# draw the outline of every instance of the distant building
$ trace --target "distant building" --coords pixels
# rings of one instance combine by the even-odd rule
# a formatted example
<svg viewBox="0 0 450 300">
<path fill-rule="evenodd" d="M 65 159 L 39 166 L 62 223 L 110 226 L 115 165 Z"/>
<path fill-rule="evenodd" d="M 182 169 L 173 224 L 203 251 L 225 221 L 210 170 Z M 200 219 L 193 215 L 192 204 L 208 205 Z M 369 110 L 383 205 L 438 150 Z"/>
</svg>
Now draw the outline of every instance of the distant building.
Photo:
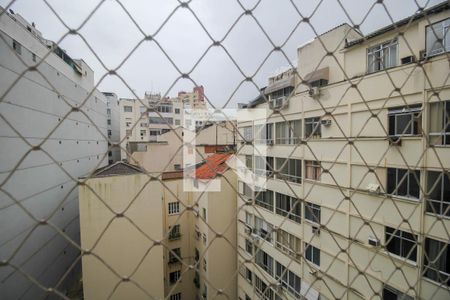
<svg viewBox="0 0 450 300">
<path fill-rule="evenodd" d="M 236 225 L 233 218 L 236 214 L 236 202 L 232 200 L 236 182 L 235 173 L 225 165 L 230 153 L 211 155 L 205 163 L 192 173 L 191 181 L 197 180 L 205 184 L 210 180 L 216 179 L 220 181 L 223 188 L 221 192 L 212 193 L 188 192 L 183 191 L 183 172 L 164 172 L 159 180 L 152 179 L 139 167 L 120 161 L 96 171 L 80 189 L 80 211 L 81 243 L 82 249 L 92 249 L 93 255 L 82 256 L 83 272 L 84 296 L 86 300 L 107 298 L 117 284 L 118 278 L 107 266 L 122 276 L 129 277 L 134 282 L 121 284 L 111 296 L 111 299 L 194 299 L 202 297 L 212 299 L 221 288 L 223 294 L 216 297 L 220 299 L 236 299 Z M 107 203 L 110 208 L 117 213 L 122 212 L 124 217 L 115 216 L 102 202 Z M 224 237 L 216 237 L 216 233 L 221 233 Z M 105 263 L 96 258 L 100 256 Z M 106 226 L 114 218 L 112 223 Z"/>
<path fill-rule="evenodd" d="M 118 145 L 119 145 L 120 141 L 120 116 L 119 99 L 115 93 L 107 92 L 103 92 L 106 98 L 107 102 L 107 134 L 109 141 Z M 115 162 L 120 160 L 120 146 L 115 147 L 110 143 L 108 143 L 108 163 L 111 164 Z"/>
<path fill-rule="evenodd" d="M 80 251 L 68 241 L 79 242 L 78 196 L 76 179 L 108 163 L 102 156 L 107 152 L 107 137 L 106 97 L 95 89 L 93 70 L 81 59 L 74 59 L 56 44 L 44 38 L 38 29 L 18 14 L 0 9 L 0 112 L 3 116 L 0 120 L 0 176 L 2 183 L 0 218 L 0 261 L 8 261 L 6 265 L 0 264 L 0 299 L 31 299 L 46 298 L 47 293 L 9 265 L 13 265 L 45 286 L 55 288 L 64 293 L 80 270 L 80 264 L 75 263 Z M 23 205 L 37 220 L 47 220 L 64 234 L 47 225 L 38 225 L 18 204 Z M 24 72 L 30 66 L 36 66 L 37 71 Z M 78 106 L 80 111 L 71 109 Z"/>
<path fill-rule="evenodd" d="M 206 109 L 206 104 L 204 100 L 203 87 L 195 87 L 193 93 L 180 92 L 177 98 L 161 98 L 161 94 L 146 93 L 144 99 L 120 99 L 120 110 L 121 114 L 120 129 L 122 143 L 121 158 L 126 159 L 128 154 L 122 149 L 128 149 L 128 152 L 134 152 L 136 149 L 142 151 L 143 147 L 148 143 L 158 142 L 159 136 L 174 128 L 181 127 L 187 127 L 191 124 L 183 124 L 185 118 L 184 114 L 186 109 Z M 202 126 L 204 122 L 198 122 L 195 126 Z M 133 146 L 140 146 L 140 148 L 133 148 Z M 130 144 L 138 143 L 134 145 Z"/>
</svg>

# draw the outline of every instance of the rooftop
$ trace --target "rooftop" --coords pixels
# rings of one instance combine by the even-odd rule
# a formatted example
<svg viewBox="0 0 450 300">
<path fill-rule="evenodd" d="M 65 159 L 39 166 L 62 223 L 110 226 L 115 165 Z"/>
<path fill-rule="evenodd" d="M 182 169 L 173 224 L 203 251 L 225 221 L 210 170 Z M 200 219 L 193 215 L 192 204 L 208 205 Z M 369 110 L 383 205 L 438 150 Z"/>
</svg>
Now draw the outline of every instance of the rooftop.
<svg viewBox="0 0 450 300">
<path fill-rule="evenodd" d="M 106 166 L 98 169 L 93 173 L 91 177 L 105 177 L 110 176 L 125 175 L 136 174 L 141 173 L 141 174 L 145 173 L 145 171 L 139 167 L 123 161 L 118 161 L 110 165 Z"/>
<path fill-rule="evenodd" d="M 218 153 L 207 157 L 203 164 L 198 167 L 197 168 L 192 175 L 197 179 L 206 180 L 215 178 L 218 174 L 219 176 L 229 169 L 228 165 L 226 164 L 227 160 L 231 157 L 232 153 Z"/>
<path fill-rule="evenodd" d="M 347 43 L 346 48 L 352 47 L 352 46 L 363 43 L 365 41 L 383 34 L 390 31 L 397 29 L 402 26 L 427 16 L 439 13 L 446 10 L 450 8 L 450 4 L 447 0 L 441 3 L 427 9 L 422 10 L 411 16 L 398 21 L 392 24 L 379 29 L 361 38 Z"/>
</svg>

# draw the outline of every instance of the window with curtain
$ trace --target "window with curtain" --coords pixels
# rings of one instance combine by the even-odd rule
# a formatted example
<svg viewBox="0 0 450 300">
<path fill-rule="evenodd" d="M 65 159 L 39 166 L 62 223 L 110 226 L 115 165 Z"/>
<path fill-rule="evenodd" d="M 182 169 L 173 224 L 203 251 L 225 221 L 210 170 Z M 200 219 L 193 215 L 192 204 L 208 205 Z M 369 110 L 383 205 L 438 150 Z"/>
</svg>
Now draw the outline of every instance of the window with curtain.
<svg viewBox="0 0 450 300">
<path fill-rule="evenodd" d="M 440 102 L 435 102 L 430 104 L 430 112 L 429 117 L 430 123 L 429 138 L 430 144 L 435 145 L 450 145 L 450 101 L 442 101 Z"/>
<path fill-rule="evenodd" d="M 428 57 L 441 54 L 450 51 L 450 35 L 449 31 L 450 25 L 450 18 L 446 19 L 426 27 L 426 53 Z"/>
<path fill-rule="evenodd" d="M 443 285 L 450 286 L 450 247 L 448 243 L 441 241 L 435 240 L 430 238 L 426 238 L 425 241 L 424 266 L 424 276 L 438 283 Z"/>
<path fill-rule="evenodd" d="M 320 117 L 315 117 L 311 118 L 306 118 L 305 121 L 305 137 L 306 139 L 311 138 L 320 138 L 321 136 L 321 130 Z"/>
<path fill-rule="evenodd" d="M 321 169 L 320 162 L 316 161 L 305 161 L 305 176 L 307 179 L 316 180 L 320 180 L 321 173 Z"/>
<path fill-rule="evenodd" d="M 277 158 L 276 159 L 276 167 L 279 172 L 278 176 L 277 174 L 277 179 L 280 179 L 289 181 L 297 183 L 301 183 L 301 160 L 297 159 Z"/>
<path fill-rule="evenodd" d="M 266 191 L 262 191 L 256 192 L 255 203 L 257 205 L 268 210 L 273 211 L 273 191 L 269 190 L 264 190 Z"/>
</svg>

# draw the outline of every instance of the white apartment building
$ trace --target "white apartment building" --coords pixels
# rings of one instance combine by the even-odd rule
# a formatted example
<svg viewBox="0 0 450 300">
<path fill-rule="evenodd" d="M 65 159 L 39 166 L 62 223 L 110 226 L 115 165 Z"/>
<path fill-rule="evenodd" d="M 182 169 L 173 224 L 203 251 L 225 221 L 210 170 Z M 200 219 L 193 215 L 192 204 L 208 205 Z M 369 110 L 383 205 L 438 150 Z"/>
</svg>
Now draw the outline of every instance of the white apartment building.
<svg viewBox="0 0 450 300">
<path fill-rule="evenodd" d="M 141 151 L 145 148 L 146 144 L 158 142 L 158 137 L 172 129 L 182 126 L 189 127 L 191 124 L 183 124 L 185 110 L 192 109 L 205 109 L 206 105 L 204 101 L 203 91 L 203 87 L 195 87 L 192 93 L 180 92 L 178 97 L 172 98 L 161 98 L 161 94 L 156 94 L 146 93 L 144 99 L 120 99 L 120 106 L 121 116 L 120 127 L 122 146 L 121 155 L 122 159 L 127 158 L 127 153 L 122 149 L 128 149 L 128 152 Z M 198 123 L 197 127 L 204 124 Z"/>
<path fill-rule="evenodd" d="M 109 140 L 108 145 L 108 163 L 111 164 L 115 162 L 120 160 L 120 147 L 118 146 L 114 147 L 113 144 L 120 145 L 120 114 L 119 99 L 115 93 L 107 92 L 103 92 L 106 98 L 107 112 L 107 134 Z"/>
<path fill-rule="evenodd" d="M 79 255 L 79 249 L 73 246 L 69 240 L 79 244 L 78 192 L 76 179 L 107 163 L 107 158 L 103 159 L 108 147 L 106 138 L 107 134 L 106 99 L 103 94 L 94 89 L 94 73 L 82 59 L 73 59 L 55 43 L 45 39 L 35 26 L 16 13 L 0 8 L 0 115 L 0 179 L 1 183 L 0 200 L 0 299 L 35 299 L 55 296 L 51 291 L 47 293 L 22 274 L 26 274 L 46 287 L 56 288 L 64 293 L 73 282 L 75 274 L 79 274 L 81 264 L 74 263 Z M 24 209 L 38 220 L 43 220 L 39 223 L 30 217 Z M 36 71 L 23 72 L 35 65 Z M 46 224 L 50 222 L 55 228 Z"/>
<path fill-rule="evenodd" d="M 448 1 L 365 36 L 346 24 L 336 27 L 298 49 L 298 67 L 270 79 L 264 95 L 248 104 L 246 108 L 267 108 L 272 113 L 268 119 L 238 122 L 242 140 L 239 156 L 254 173 L 268 176 L 266 190 L 251 190 L 252 181 L 240 180 L 238 239 L 238 293 L 239 299 L 403 299 L 448 299 L 450 295 L 450 266 L 449 173 L 450 161 L 449 136 L 450 86 L 448 81 L 449 67 L 449 35 L 450 16 Z M 261 157 L 256 150 L 262 145 L 266 146 L 267 156 Z"/>
</svg>

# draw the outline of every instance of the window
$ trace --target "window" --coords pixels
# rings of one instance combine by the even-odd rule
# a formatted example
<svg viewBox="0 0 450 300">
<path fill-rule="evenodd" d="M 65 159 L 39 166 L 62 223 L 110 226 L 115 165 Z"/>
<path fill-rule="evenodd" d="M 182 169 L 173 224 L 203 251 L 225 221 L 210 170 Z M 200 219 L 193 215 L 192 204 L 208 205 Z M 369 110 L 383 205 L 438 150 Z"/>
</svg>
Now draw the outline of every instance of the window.
<svg viewBox="0 0 450 300">
<path fill-rule="evenodd" d="M 262 250 L 258 249 L 256 252 L 255 259 L 255 263 L 268 273 L 269 275 L 273 275 L 273 258 L 268 254 Z"/>
<path fill-rule="evenodd" d="M 426 211 L 432 213 L 446 216 L 450 216 L 450 181 L 449 176 L 442 172 L 428 171 L 427 174 L 427 196 L 428 194 L 427 202 L 427 206 Z"/>
<path fill-rule="evenodd" d="M 306 139 L 311 138 L 320 138 L 321 136 L 321 130 L 320 117 L 315 117 L 311 118 L 306 118 L 305 121 L 305 137 Z"/>
<path fill-rule="evenodd" d="M 307 202 L 305 202 L 305 219 L 315 223 L 320 224 L 321 220 L 321 206 L 319 205 Z"/>
<path fill-rule="evenodd" d="M 175 121 L 175 125 L 179 125 L 178 126 L 181 124 L 179 119 L 176 119 Z"/>
<path fill-rule="evenodd" d="M 242 127 L 242 136 L 244 140 L 244 142 L 252 142 L 253 138 L 253 135 L 252 126 Z"/>
<path fill-rule="evenodd" d="M 288 218 L 296 222 L 300 223 L 301 221 L 301 203 L 299 202 L 297 198 L 278 193 L 276 193 L 276 214 L 278 214 L 282 216 L 288 216 Z"/>
<path fill-rule="evenodd" d="M 251 270 L 246 267 L 245 270 L 245 276 L 246 280 L 250 283 L 252 283 L 252 275 L 253 275 Z"/>
<path fill-rule="evenodd" d="M 207 262 L 205 258 L 203 258 L 203 267 L 204 271 L 207 271 Z"/>
<path fill-rule="evenodd" d="M 181 300 L 181 293 L 175 293 L 177 294 L 170 295 L 170 296 L 169 300 Z"/>
<path fill-rule="evenodd" d="M 204 220 L 206 221 L 207 217 L 207 213 L 206 208 L 203 207 L 202 210 L 202 215 Z"/>
<path fill-rule="evenodd" d="M 428 238 L 426 238 L 425 241 L 424 268 L 424 276 L 443 285 L 450 286 L 450 247 L 448 243 Z"/>
<path fill-rule="evenodd" d="M 160 131 L 158 130 L 150 130 L 150 136 L 156 136 L 160 135 Z"/>
<path fill-rule="evenodd" d="M 249 155 L 245 155 L 245 163 L 246 167 L 250 170 L 253 170 L 253 156 Z"/>
<path fill-rule="evenodd" d="M 132 106 L 124 106 L 124 112 L 132 112 Z"/>
<path fill-rule="evenodd" d="M 111 125 L 111 119 L 107 119 L 107 125 Z"/>
<path fill-rule="evenodd" d="M 112 130 L 108 130 L 108 137 L 111 137 L 112 133 Z"/>
<path fill-rule="evenodd" d="M 418 199 L 420 192 L 420 171 L 418 170 L 397 169 L 393 168 L 388 168 L 387 173 L 387 190 L 388 194 L 399 196 Z"/>
<path fill-rule="evenodd" d="M 398 44 L 397 39 L 393 39 L 393 40 L 377 45 L 368 49 L 367 53 L 368 61 L 368 73 L 376 72 L 382 70 L 392 67 L 396 66 L 397 62 L 397 50 Z"/>
<path fill-rule="evenodd" d="M 416 243 L 417 239 L 417 235 L 415 235 L 405 231 L 399 230 L 389 227 L 385 227 L 385 249 L 389 252 L 402 257 L 406 258 L 415 262 L 417 259 L 417 248 Z"/>
<path fill-rule="evenodd" d="M 297 183 L 301 183 L 301 160 L 297 159 L 276 158 L 276 166 L 279 172 L 279 176 L 278 174 L 276 178 L 289 181 Z"/>
<path fill-rule="evenodd" d="M 168 203 L 168 211 L 169 215 L 174 214 L 175 214 L 179 213 L 180 209 L 179 208 L 179 202 L 172 202 Z"/>
<path fill-rule="evenodd" d="M 161 113 L 171 113 L 172 111 L 172 105 L 170 104 L 162 104 L 157 106 L 157 111 Z"/>
<path fill-rule="evenodd" d="M 35 53 L 32 53 L 32 61 L 35 62 L 36 62 L 37 58 Z"/>
<path fill-rule="evenodd" d="M 170 272 L 169 275 L 169 280 L 170 284 L 175 284 L 178 280 L 180 277 L 180 271 L 173 271 L 175 272 Z"/>
<path fill-rule="evenodd" d="M 246 239 L 245 240 L 245 251 L 250 254 L 253 255 L 253 244 L 250 240 Z"/>
<path fill-rule="evenodd" d="M 436 23 L 432 25 L 426 27 L 426 52 L 427 56 L 432 56 L 447 52 L 450 50 L 450 36 L 449 32 L 450 24 L 450 18 L 441 21 Z"/>
<path fill-rule="evenodd" d="M 140 106 L 140 114 L 142 114 L 146 112 L 147 110 L 148 109 L 144 106 Z"/>
<path fill-rule="evenodd" d="M 450 101 L 441 101 L 441 102 L 430 103 L 430 112 L 429 116 L 430 122 L 430 144 L 435 145 L 450 145 Z"/>
<path fill-rule="evenodd" d="M 389 136 L 409 136 L 416 135 L 420 134 L 421 130 L 421 106 L 412 106 L 408 107 L 402 107 L 393 109 L 389 109 L 388 114 L 389 132 Z"/>
<path fill-rule="evenodd" d="M 257 299 L 266 300 L 273 300 L 274 298 L 274 291 L 263 281 L 256 275 L 254 276 L 255 280 L 255 290 L 256 294 L 260 297 Z"/>
<path fill-rule="evenodd" d="M 307 179 L 316 180 L 320 180 L 321 174 L 321 167 L 320 162 L 316 161 L 305 161 L 305 176 Z"/>
<path fill-rule="evenodd" d="M 272 242 L 272 240 L 273 226 L 264 220 L 260 218 L 255 216 L 255 233 L 257 234 L 264 239 L 269 242 Z"/>
<path fill-rule="evenodd" d="M 164 118 L 160 117 L 149 117 L 149 124 L 168 124 L 172 125 L 173 123 L 173 118 L 168 117 Z"/>
<path fill-rule="evenodd" d="M 13 48 L 17 54 L 21 54 L 22 52 L 22 47 L 20 43 L 14 40 L 13 41 Z"/>
<path fill-rule="evenodd" d="M 126 118 L 126 124 L 125 122 L 126 127 L 131 127 L 132 123 L 132 119 L 130 118 Z"/>
<path fill-rule="evenodd" d="M 107 108 L 107 115 L 110 116 L 111 114 L 111 109 L 109 108 Z M 109 102 L 108 101 L 108 103 L 109 103 Z"/>
<path fill-rule="evenodd" d="M 276 123 L 276 141 L 275 139 L 276 144 L 296 144 L 300 141 L 301 137 L 301 120 L 295 120 L 291 121 L 281 122 Z"/>
<path fill-rule="evenodd" d="M 180 225 L 178 224 L 171 227 L 169 233 L 169 240 L 174 240 L 179 239 L 181 235 L 180 232 Z"/>
<path fill-rule="evenodd" d="M 179 108 L 175 108 L 175 114 L 180 114 L 180 109 Z"/>
<path fill-rule="evenodd" d="M 140 130 L 140 135 L 141 137 L 145 137 L 146 135 L 146 130 Z"/>
<path fill-rule="evenodd" d="M 278 229 L 277 232 L 276 243 L 276 247 L 298 260 L 300 260 L 301 256 L 301 250 L 300 252 L 301 243 L 300 239 L 293 235 L 281 229 Z"/>
<path fill-rule="evenodd" d="M 384 285 L 383 288 L 382 299 L 385 300 L 414 300 L 414 298 L 395 289 L 387 285 Z"/>
<path fill-rule="evenodd" d="M 255 203 L 257 205 L 268 210 L 273 211 L 273 191 L 269 190 L 265 190 L 267 191 L 262 191 L 256 192 Z"/>
<path fill-rule="evenodd" d="M 126 130 L 126 136 L 129 137 L 132 135 L 132 130 Z"/>
<path fill-rule="evenodd" d="M 245 217 L 246 217 L 245 221 L 246 225 L 247 225 L 251 227 L 252 227 L 253 223 L 253 215 L 247 212 L 245 212 Z"/>
<path fill-rule="evenodd" d="M 301 281 L 300 277 L 299 277 L 289 270 L 283 265 L 278 262 L 276 262 L 276 271 L 275 278 L 280 281 L 281 286 L 283 286 L 290 293 L 295 296 L 296 300 L 301 298 L 300 293 L 301 285 Z"/>
<path fill-rule="evenodd" d="M 207 237 L 205 233 L 203 233 L 202 236 L 203 244 L 206 245 L 207 243 Z"/>
<path fill-rule="evenodd" d="M 271 176 L 273 168 L 273 157 L 267 157 L 255 156 L 255 166 L 254 171 L 255 169 L 255 174 L 262 176 Z"/>
<path fill-rule="evenodd" d="M 306 260 L 307 260 L 318 266 L 320 266 L 320 249 L 317 248 L 307 243 L 305 243 L 305 256 Z"/>
<path fill-rule="evenodd" d="M 147 123 L 142 123 L 141 121 L 140 126 L 141 127 L 147 127 Z"/>
<path fill-rule="evenodd" d="M 241 188 L 242 194 L 246 197 L 250 199 L 253 199 L 253 191 L 249 185 L 243 182 L 241 182 Z"/>
<path fill-rule="evenodd" d="M 195 254 L 194 258 L 195 262 L 198 262 L 199 258 L 199 252 L 197 248 L 195 248 Z"/>
<path fill-rule="evenodd" d="M 274 124 L 270 123 L 269 124 L 257 125 L 255 125 L 255 143 L 262 144 L 269 144 L 273 143 L 273 125 Z"/>
<path fill-rule="evenodd" d="M 181 252 L 180 248 L 174 248 L 169 251 L 169 261 L 168 259 L 169 264 L 174 263 L 176 263 L 180 261 L 181 259 Z"/>
</svg>

